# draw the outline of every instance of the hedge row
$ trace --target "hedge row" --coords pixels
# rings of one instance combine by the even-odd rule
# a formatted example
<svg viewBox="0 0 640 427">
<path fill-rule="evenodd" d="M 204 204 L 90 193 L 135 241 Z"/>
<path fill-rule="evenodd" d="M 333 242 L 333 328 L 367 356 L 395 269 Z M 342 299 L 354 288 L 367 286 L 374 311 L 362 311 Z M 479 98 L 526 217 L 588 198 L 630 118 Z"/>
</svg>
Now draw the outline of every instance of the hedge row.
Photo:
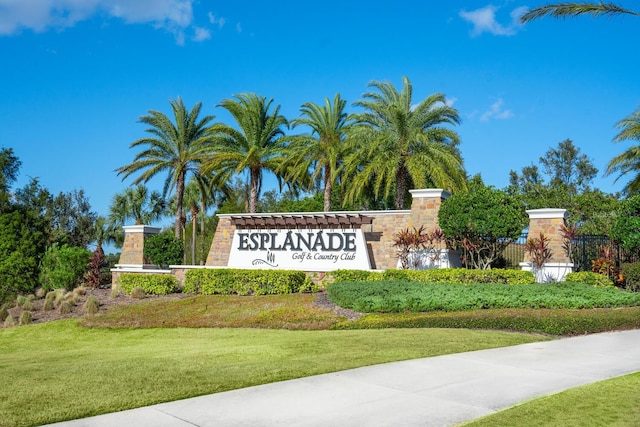
<svg viewBox="0 0 640 427">
<path fill-rule="evenodd" d="M 614 287 L 613 281 L 612 281 L 605 275 L 593 272 L 588 272 L 585 271 L 581 272 L 574 272 L 568 273 L 565 277 L 565 282 L 571 282 L 580 283 L 596 287 Z"/>
<path fill-rule="evenodd" d="M 530 271 L 501 269 L 483 270 L 472 270 L 461 268 L 447 268 L 445 269 L 415 270 L 399 270 L 391 269 L 383 272 L 356 270 L 337 270 L 329 274 L 333 277 L 335 282 L 340 282 L 345 281 L 352 282 L 392 280 L 402 280 L 414 282 L 431 283 L 466 284 L 479 283 L 520 284 L 531 284 L 535 283 L 535 277 Z"/>
<path fill-rule="evenodd" d="M 330 299 L 341 307 L 367 313 L 378 312 L 403 312 L 460 311 L 480 309 L 527 308 L 577 309 L 588 308 L 603 308 L 640 306 L 640 293 L 627 292 L 612 288 L 598 288 L 586 285 L 573 283 L 537 284 L 526 286 L 506 286 L 498 284 L 479 284 L 454 286 L 440 283 L 430 284 L 402 281 L 380 281 L 378 282 L 337 282 L 329 285 L 328 292 Z"/>
<path fill-rule="evenodd" d="M 332 329 L 371 329 L 394 328 L 458 328 L 504 330 L 541 333 L 555 335 L 578 335 L 616 330 L 633 329 L 640 328 L 640 308 L 635 307 L 612 310 L 492 310 L 484 310 L 450 313 L 446 312 L 428 313 L 374 314 L 367 315 L 355 321 L 344 322 L 334 325 Z"/>
<path fill-rule="evenodd" d="M 187 271 L 182 292 L 207 295 L 222 294 L 252 295 L 283 294 L 312 290 L 312 283 L 303 271 L 283 270 L 255 270 L 233 269 L 196 269 Z"/>
<path fill-rule="evenodd" d="M 133 289 L 139 287 L 143 289 L 146 294 L 164 295 L 176 292 L 178 288 L 178 281 L 174 276 L 167 274 L 145 274 L 125 273 L 120 276 L 119 280 L 121 289 L 128 294 L 131 294 Z"/>
</svg>

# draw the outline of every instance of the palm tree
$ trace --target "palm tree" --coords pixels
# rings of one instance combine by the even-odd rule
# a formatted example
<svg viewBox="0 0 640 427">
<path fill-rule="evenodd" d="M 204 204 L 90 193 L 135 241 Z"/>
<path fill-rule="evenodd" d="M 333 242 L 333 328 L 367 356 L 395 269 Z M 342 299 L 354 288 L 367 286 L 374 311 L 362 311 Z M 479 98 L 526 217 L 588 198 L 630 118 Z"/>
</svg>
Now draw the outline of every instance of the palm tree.
<svg viewBox="0 0 640 427">
<path fill-rule="evenodd" d="M 625 174 L 632 173 L 636 175 L 625 185 L 623 191 L 628 194 L 635 194 L 640 192 L 640 145 L 636 145 L 631 147 L 627 150 L 611 159 L 607 167 L 605 174 L 607 176 L 615 173 L 619 173 L 616 181 Z M 640 106 L 637 110 L 627 117 L 621 120 L 616 124 L 616 128 L 621 130 L 619 134 L 614 138 L 613 142 L 619 142 L 627 140 L 633 140 L 640 141 Z"/>
<path fill-rule="evenodd" d="M 302 117 L 290 121 L 294 128 L 300 125 L 305 125 L 312 129 L 310 133 L 291 137 L 287 150 L 289 159 L 285 167 L 287 177 L 294 182 L 307 183 L 308 189 L 313 189 L 313 185 L 320 177 L 324 185 L 324 211 L 331 211 L 331 195 L 333 186 L 339 179 L 339 171 L 345 152 L 345 140 L 353 122 L 345 111 L 346 100 L 341 99 L 340 94 L 336 94 L 332 104 L 327 97 L 323 106 L 308 102 L 302 105 L 300 110 Z M 309 176 L 309 169 L 313 170 Z"/>
<path fill-rule="evenodd" d="M 544 17 L 549 16 L 560 18 L 576 16 L 586 14 L 594 16 L 608 15 L 627 14 L 640 16 L 640 13 L 624 8 L 614 3 L 596 2 L 562 2 L 543 6 L 535 8 L 527 12 L 520 17 L 520 22 L 524 23 Z"/>
<path fill-rule="evenodd" d="M 112 226 L 119 227 L 125 225 L 128 220 L 134 220 L 136 225 L 149 224 L 163 217 L 166 210 L 166 202 L 158 191 L 150 192 L 143 184 L 139 184 L 135 187 L 126 188 L 122 193 L 115 194 L 109 209 L 109 221 Z"/>
<path fill-rule="evenodd" d="M 138 120 L 150 126 L 146 131 L 153 135 L 133 142 L 129 148 L 144 147 L 143 151 L 139 152 L 132 163 L 121 167 L 117 171 L 118 175 L 123 174 L 123 180 L 134 173 L 143 171 L 132 184 L 145 183 L 153 177 L 162 172 L 168 172 L 163 191 L 165 198 L 171 190 L 175 188 L 176 201 L 175 224 L 175 237 L 181 239 L 181 223 L 183 215 L 183 205 L 182 201 L 186 179 L 188 173 L 197 173 L 202 160 L 205 156 L 211 142 L 211 128 L 208 124 L 213 120 L 215 116 L 206 116 L 201 119 L 198 118 L 202 105 L 199 101 L 189 113 L 180 97 L 176 100 L 170 100 L 175 120 L 175 125 L 165 114 L 149 109 L 149 115 L 143 116 Z"/>
<path fill-rule="evenodd" d="M 249 202 L 249 212 L 255 213 L 262 184 L 264 170 L 272 171 L 280 178 L 279 171 L 283 162 L 284 133 L 283 128 L 289 124 L 284 116 L 279 114 L 280 105 L 276 105 L 270 112 L 273 101 L 252 93 L 246 94 L 234 95 L 233 99 L 223 100 L 219 105 L 227 110 L 234 117 L 239 129 L 234 128 L 225 124 L 217 124 L 212 127 L 215 137 L 215 143 L 213 151 L 209 158 L 203 165 L 202 173 L 217 172 L 219 182 L 229 182 L 233 175 L 244 172 L 248 172 L 250 193 Z"/>
<path fill-rule="evenodd" d="M 346 196 L 351 201 L 372 184 L 376 198 L 382 190 L 385 198 L 395 191 L 394 207 L 401 210 L 405 204 L 405 197 L 411 185 L 417 188 L 434 186 L 450 190 L 464 189 L 466 177 L 461 156 L 457 148 L 459 137 L 455 131 L 441 125 L 453 125 L 461 123 L 458 113 L 453 107 L 446 104 L 444 95 L 437 93 L 414 105 L 412 98 L 412 86 L 408 78 L 403 77 L 403 89 L 399 93 L 390 82 L 373 82 L 368 85 L 376 90 L 365 93 L 354 105 L 364 108 L 364 112 L 355 115 L 359 125 L 355 126 L 352 133 L 355 151 L 347 161 L 347 168 L 354 176 Z"/>
</svg>

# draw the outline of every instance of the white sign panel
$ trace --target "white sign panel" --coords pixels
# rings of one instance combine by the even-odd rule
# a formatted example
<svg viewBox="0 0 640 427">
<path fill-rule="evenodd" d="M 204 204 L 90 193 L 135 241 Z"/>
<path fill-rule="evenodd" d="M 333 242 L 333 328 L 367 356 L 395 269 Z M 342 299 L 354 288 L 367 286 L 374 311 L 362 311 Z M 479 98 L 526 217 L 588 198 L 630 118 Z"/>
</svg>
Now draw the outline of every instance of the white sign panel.
<svg viewBox="0 0 640 427">
<path fill-rule="evenodd" d="M 340 269 L 355 269 L 370 270 L 370 263 L 363 232 L 359 229 L 302 229 L 280 230 L 244 230 L 236 229 L 234 235 L 228 265 L 229 267 L 250 269 L 284 269 L 310 271 L 330 271 Z"/>
</svg>

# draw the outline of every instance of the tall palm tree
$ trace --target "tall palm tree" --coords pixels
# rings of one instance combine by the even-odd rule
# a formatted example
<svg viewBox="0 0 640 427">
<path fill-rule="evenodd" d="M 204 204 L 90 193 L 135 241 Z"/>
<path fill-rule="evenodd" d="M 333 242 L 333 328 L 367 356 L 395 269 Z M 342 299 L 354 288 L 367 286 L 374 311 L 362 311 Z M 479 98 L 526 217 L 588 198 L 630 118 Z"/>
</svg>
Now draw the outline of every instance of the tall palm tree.
<svg viewBox="0 0 640 427">
<path fill-rule="evenodd" d="M 150 126 L 146 131 L 153 136 L 136 140 L 129 147 L 145 147 L 135 157 L 133 162 L 117 169 L 118 175 L 123 175 L 123 180 L 132 174 L 142 172 L 132 184 L 145 183 L 153 177 L 162 172 L 167 173 L 163 191 L 165 198 L 169 192 L 175 188 L 176 201 L 175 224 L 175 237 L 181 239 L 181 223 L 183 215 L 183 197 L 187 174 L 197 172 L 211 142 L 211 128 L 209 124 L 215 116 L 206 116 L 198 119 L 202 105 L 199 101 L 189 113 L 180 97 L 176 100 L 170 100 L 175 122 L 161 112 L 149 110 L 149 114 L 141 117 L 139 121 Z"/>
<path fill-rule="evenodd" d="M 276 105 L 271 112 L 273 100 L 252 93 L 235 95 L 232 99 L 225 99 L 219 105 L 227 110 L 234 117 L 239 129 L 223 124 L 216 124 L 211 128 L 215 135 L 215 144 L 211 155 L 203 165 L 202 173 L 217 172 L 220 182 L 229 182 L 232 176 L 244 172 L 248 172 L 250 193 L 249 202 L 249 212 L 255 213 L 262 184 L 264 170 L 275 172 L 280 180 L 279 171 L 284 160 L 283 152 L 284 144 L 284 127 L 288 126 L 288 121 L 284 116 L 279 114 L 280 105 Z"/>
<path fill-rule="evenodd" d="M 324 211 L 331 211 L 331 195 L 333 186 L 339 179 L 339 171 L 345 152 L 345 141 L 353 123 L 345 111 L 346 101 L 340 98 L 340 94 L 336 94 L 332 103 L 327 97 L 323 106 L 308 102 L 301 106 L 301 117 L 291 121 L 294 128 L 303 124 L 310 128 L 310 133 L 291 137 L 287 150 L 289 158 L 285 168 L 287 178 L 295 182 L 306 182 L 310 190 L 318 179 L 322 179 L 324 186 Z M 309 169 L 313 169 L 310 176 Z"/>
<path fill-rule="evenodd" d="M 611 159 L 604 174 L 608 176 L 615 173 L 619 173 L 616 181 L 625 174 L 635 174 L 629 182 L 625 185 L 623 191 L 628 194 L 636 194 L 640 192 L 640 145 L 634 145 L 624 152 Z M 613 141 L 618 142 L 629 140 L 633 140 L 640 141 L 640 107 L 627 117 L 619 121 L 616 126 L 620 131 Z"/>
<path fill-rule="evenodd" d="M 113 196 L 112 202 L 109 208 L 109 221 L 111 225 L 118 227 L 125 225 L 128 220 L 133 220 L 136 225 L 148 224 L 163 217 L 166 210 L 166 203 L 160 193 L 156 191 L 150 192 L 147 187 L 142 184 L 136 186 L 126 188 L 122 193 L 118 193 Z"/>
<path fill-rule="evenodd" d="M 563 2 L 543 6 L 535 8 L 527 12 L 520 17 L 520 22 L 524 23 L 544 17 L 549 16 L 560 18 L 576 16 L 586 14 L 594 16 L 608 15 L 627 14 L 640 16 L 640 13 L 627 9 L 613 3 L 597 2 Z"/>
<path fill-rule="evenodd" d="M 455 125 L 460 123 L 458 112 L 452 107 L 446 104 L 444 95 L 437 93 L 429 96 L 417 104 L 412 101 L 412 85 L 407 77 L 403 77 L 403 89 L 399 93 L 391 83 L 374 81 L 368 85 L 376 90 L 368 92 L 355 105 L 363 108 L 365 112 L 355 115 L 359 125 L 355 126 L 352 133 L 355 151 L 347 161 L 347 167 L 350 172 L 356 171 L 347 194 L 348 200 L 353 200 L 372 183 L 377 198 L 382 190 L 385 198 L 395 191 L 395 209 L 402 209 L 405 204 L 405 197 L 411 185 L 417 188 L 434 186 L 450 190 L 464 189 L 466 177 L 462 159 L 458 150 L 459 136 L 455 131 L 442 125 Z"/>
</svg>

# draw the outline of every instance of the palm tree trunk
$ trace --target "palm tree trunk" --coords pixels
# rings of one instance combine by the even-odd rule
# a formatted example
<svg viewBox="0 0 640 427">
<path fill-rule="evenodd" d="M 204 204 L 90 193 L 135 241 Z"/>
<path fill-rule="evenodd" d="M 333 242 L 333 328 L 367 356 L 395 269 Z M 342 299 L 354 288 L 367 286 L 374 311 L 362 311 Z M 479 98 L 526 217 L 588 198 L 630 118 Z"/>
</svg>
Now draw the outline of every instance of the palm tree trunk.
<svg viewBox="0 0 640 427">
<path fill-rule="evenodd" d="M 178 176 L 176 187 L 176 203 L 175 226 L 175 237 L 181 240 L 182 234 L 183 203 L 183 198 L 185 186 L 185 171 L 181 171 Z"/>
<path fill-rule="evenodd" d="M 401 163 L 398 168 L 396 172 L 396 184 L 395 205 L 395 209 L 399 210 L 404 208 L 405 197 L 407 182 L 407 178 L 408 174 L 404 163 Z"/>
<path fill-rule="evenodd" d="M 250 186 L 249 209 L 249 213 L 256 213 L 257 209 L 259 180 L 260 170 L 256 168 L 257 169 L 250 169 Z"/>
<path fill-rule="evenodd" d="M 197 218 L 197 213 L 194 208 L 191 210 L 192 220 L 192 243 L 191 241 L 192 250 L 191 259 L 192 265 L 196 265 L 196 240 Z"/>
<path fill-rule="evenodd" d="M 331 197 L 332 189 L 331 170 L 330 166 L 326 165 L 324 169 L 324 211 L 328 213 L 331 209 Z"/>
</svg>

